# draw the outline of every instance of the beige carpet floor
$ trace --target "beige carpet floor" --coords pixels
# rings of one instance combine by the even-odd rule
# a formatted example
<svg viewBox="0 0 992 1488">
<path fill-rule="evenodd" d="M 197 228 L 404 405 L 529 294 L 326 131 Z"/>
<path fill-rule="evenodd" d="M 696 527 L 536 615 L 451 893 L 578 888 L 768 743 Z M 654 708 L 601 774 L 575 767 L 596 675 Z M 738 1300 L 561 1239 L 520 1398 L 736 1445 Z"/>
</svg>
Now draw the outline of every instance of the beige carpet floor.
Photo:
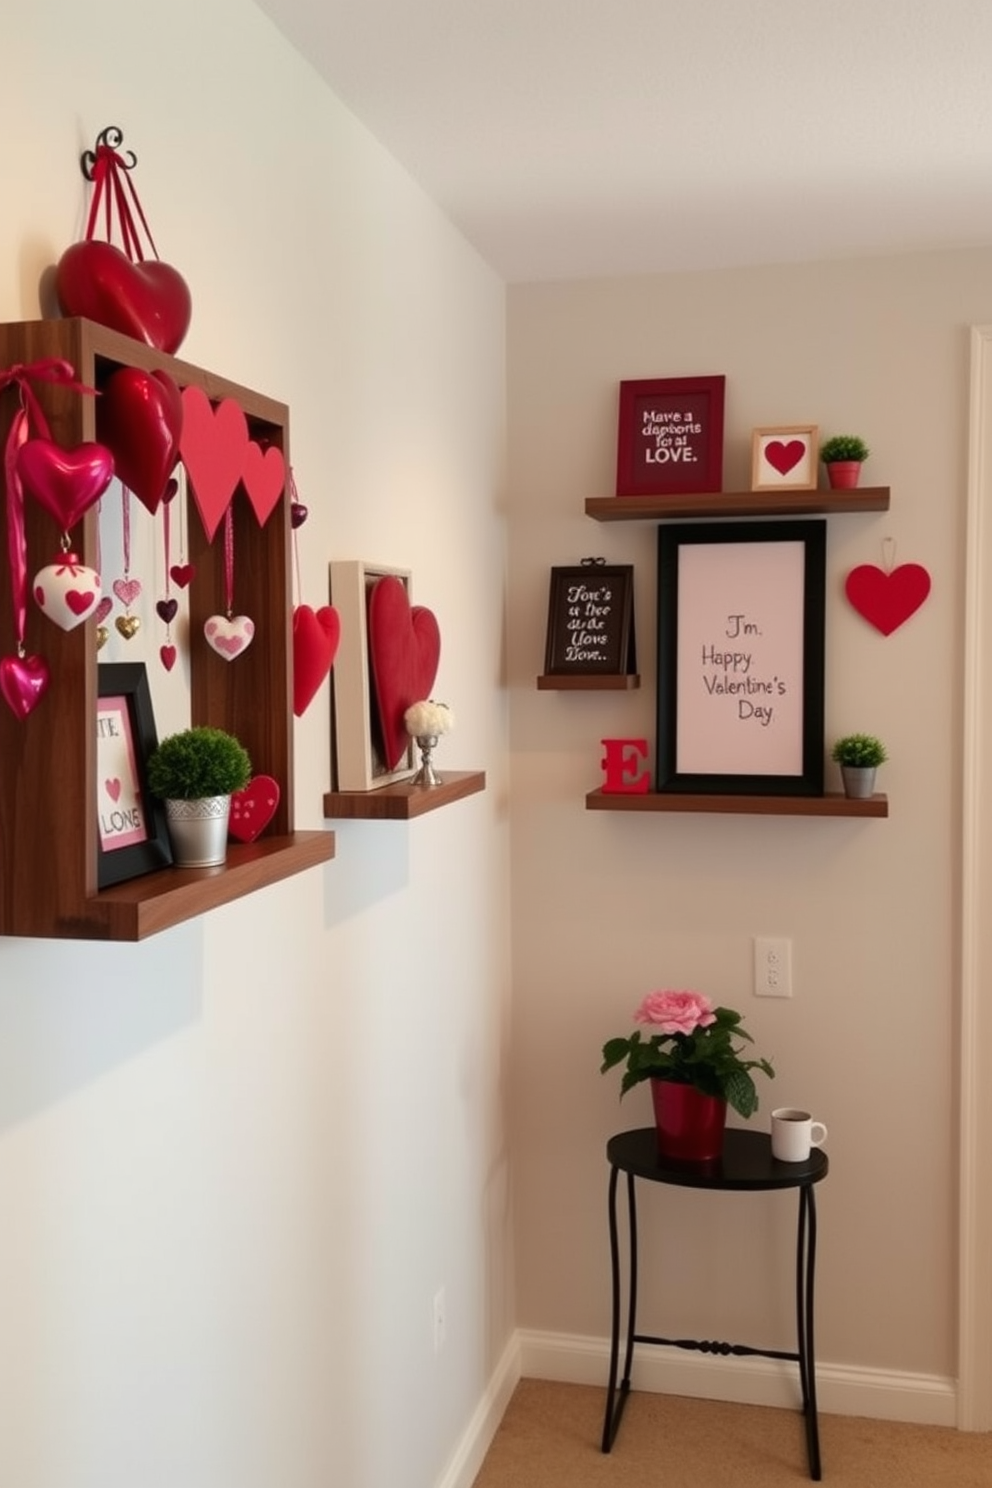
<svg viewBox="0 0 992 1488">
<path fill-rule="evenodd" d="M 745 1406 L 640 1392 L 631 1393 L 611 1454 L 600 1453 L 605 1389 L 525 1379 L 519 1383 L 475 1482 L 475 1488 L 792 1488 L 809 1481 L 803 1423 L 798 1411 Z M 834 1488 L 992 1488 L 992 1436 L 820 1413 L 820 1430 L 823 1482 Z"/>
</svg>

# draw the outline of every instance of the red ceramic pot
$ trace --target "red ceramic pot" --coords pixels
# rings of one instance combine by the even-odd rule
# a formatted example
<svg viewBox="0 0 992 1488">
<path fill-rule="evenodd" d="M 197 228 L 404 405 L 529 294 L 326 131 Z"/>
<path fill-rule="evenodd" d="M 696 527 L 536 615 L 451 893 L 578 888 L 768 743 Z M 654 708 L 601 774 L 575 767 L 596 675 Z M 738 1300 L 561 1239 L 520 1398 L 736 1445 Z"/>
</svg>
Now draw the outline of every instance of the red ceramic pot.
<svg viewBox="0 0 992 1488">
<path fill-rule="evenodd" d="M 727 1106 L 725 1099 L 704 1094 L 691 1086 L 653 1077 L 650 1082 L 657 1130 L 659 1155 L 666 1158 L 691 1161 L 704 1161 L 718 1158 L 722 1152 Z"/>
<path fill-rule="evenodd" d="M 850 489 L 859 486 L 861 462 L 857 461 L 835 461 L 827 464 L 825 468 L 827 473 L 829 486 L 834 489 Z"/>
</svg>

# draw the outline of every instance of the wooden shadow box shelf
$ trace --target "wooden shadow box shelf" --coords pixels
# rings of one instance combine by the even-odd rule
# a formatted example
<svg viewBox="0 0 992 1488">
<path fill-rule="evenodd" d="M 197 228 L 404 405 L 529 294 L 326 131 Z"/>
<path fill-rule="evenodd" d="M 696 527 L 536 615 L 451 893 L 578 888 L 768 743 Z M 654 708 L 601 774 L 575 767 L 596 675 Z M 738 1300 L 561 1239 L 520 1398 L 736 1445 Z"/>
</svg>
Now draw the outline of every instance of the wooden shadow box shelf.
<svg viewBox="0 0 992 1488">
<path fill-rule="evenodd" d="M 637 497 L 588 498 L 585 503 L 585 514 L 601 522 L 679 518 L 777 516 L 888 511 L 890 503 L 890 487 L 859 487 L 852 489 L 831 489 L 808 491 L 747 491 Z"/>
<path fill-rule="evenodd" d="M 403 783 L 396 783 L 364 791 L 330 791 L 324 795 L 324 813 L 326 818 L 374 820 L 408 820 L 459 800 L 485 789 L 485 772 L 465 772 L 441 771 L 439 786 L 421 787 Z"/>
<path fill-rule="evenodd" d="M 537 677 L 537 690 L 573 690 L 592 691 L 635 690 L 640 688 L 640 674 L 544 674 Z"/>
<path fill-rule="evenodd" d="M 586 794 L 586 809 L 617 812 L 650 812 L 715 813 L 833 817 L 885 818 L 889 815 L 887 795 L 877 794 L 865 799 L 851 799 L 840 793 L 827 793 L 819 797 L 795 796 L 693 794 L 677 792 L 605 793 L 601 788 Z"/>
<path fill-rule="evenodd" d="M 217 726 L 235 734 L 247 748 L 256 774 L 270 774 L 280 783 L 280 802 L 268 830 L 253 845 L 232 844 L 227 866 L 210 870 L 163 869 L 100 891 L 98 884 L 98 832 L 96 718 L 98 655 L 94 624 L 89 621 L 65 633 L 28 601 L 25 652 L 46 658 L 51 686 L 23 721 L 0 703 L 0 935 L 136 941 L 334 857 L 333 832 L 295 832 L 293 809 L 292 612 L 290 500 L 285 490 L 263 526 L 240 493 L 232 505 L 239 607 L 255 620 L 255 643 L 232 663 L 217 656 L 202 639 L 205 619 L 226 609 L 224 541 L 208 542 L 196 512 L 187 512 L 187 554 L 196 572 L 188 592 L 190 653 L 190 723 Z M 232 397 L 246 415 L 250 439 L 280 450 L 289 469 L 289 416 L 287 406 L 83 318 L 0 324 L 0 369 L 56 358 L 70 363 L 79 382 L 99 390 L 119 367 L 166 372 L 181 389 L 196 386 L 214 403 Z M 56 443 L 66 449 L 97 439 L 96 398 L 36 380 L 33 386 Z M 59 552 L 61 532 L 56 520 L 35 500 L 27 499 L 24 512 L 29 576 Z M 85 564 L 100 569 L 98 510 L 93 507 L 72 530 L 72 547 Z M 0 655 L 13 651 L 10 564 L 0 560 Z M 0 445 L 5 441 L 19 400 L 14 385 L 0 394 Z M 134 520 L 152 520 L 134 500 Z"/>
</svg>

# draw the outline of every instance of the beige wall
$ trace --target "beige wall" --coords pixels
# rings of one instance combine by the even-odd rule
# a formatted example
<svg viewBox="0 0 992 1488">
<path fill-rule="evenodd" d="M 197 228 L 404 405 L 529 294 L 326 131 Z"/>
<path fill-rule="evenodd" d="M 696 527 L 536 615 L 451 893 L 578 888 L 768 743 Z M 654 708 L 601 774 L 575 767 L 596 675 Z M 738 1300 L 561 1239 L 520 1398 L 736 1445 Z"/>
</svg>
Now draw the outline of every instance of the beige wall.
<svg viewBox="0 0 992 1488">
<path fill-rule="evenodd" d="M 519 1326 L 559 1343 L 568 1368 L 568 1337 L 602 1339 L 609 1329 L 604 1143 L 610 1132 L 650 1120 L 646 1088 L 618 1103 L 619 1079 L 597 1074 L 603 1039 L 629 1030 L 632 1008 L 650 988 L 689 985 L 739 1009 L 779 1075 L 761 1089 L 760 1127 L 774 1103 L 808 1104 L 830 1127 L 831 1174 L 821 1190 L 818 1351 L 828 1376 L 869 1385 L 884 1377 L 924 1396 L 943 1419 L 956 1368 L 956 960 L 969 329 L 992 311 L 992 252 L 976 252 L 510 289 L 509 303 L 511 551 L 509 608 L 513 770 L 514 1087 Z M 600 783 L 600 739 L 654 734 L 656 527 L 650 523 L 598 525 L 583 515 L 584 499 L 614 492 L 618 380 L 716 373 L 726 374 L 725 488 L 747 489 L 753 426 L 817 422 L 823 432 L 861 432 L 873 448 L 865 482 L 892 487 L 889 513 L 828 518 L 826 734 L 867 730 L 885 738 L 892 756 L 880 783 L 891 799 L 887 821 L 586 813 L 583 794 Z M 746 1340 L 788 1324 L 792 1204 L 781 1198 L 681 1195 L 648 1201 L 644 1304 L 661 1331 Z M 590 555 L 634 564 L 641 691 L 628 694 L 537 693 L 533 680 L 542 668 L 549 568 Z M 856 563 L 886 564 L 888 543 L 896 561 L 924 563 L 934 579 L 931 598 L 912 620 L 886 640 L 859 618 L 843 598 L 843 578 Z M 789 1002 L 752 996 L 751 938 L 760 933 L 793 938 L 795 995 Z"/>
<path fill-rule="evenodd" d="M 294 475 L 311 516 L 297 536 L 303 600 L 326 603 L 328 561 L 353 557 L 412 569 L 415 599 L 434 608 L 443 634 L 438 686 L 457 714 L 439 764 L 488 771 L 487 792 L 407 824 L 339 823 L 335 861 L 134 947 L 0 940 L 0 1393 L 0 1482 L 12 1488 L 388 1488 L 439 1483 L 513 1333 L 512 1272 L 501 1084 L 507 1034 L 508 942 L 505 701 L 502 695 L 504 550 L 504 289 L 493 274 L 249 3 L 41 0 L 5 28 L 0 223 L 0 320 L 38 318 L 40 278 L 81 231 L 85 190 L 77 155 L 114 122 L 138 157 L 137 185 L 161 254 L 187 276 L 195 310 L 182 357 L 289 404 Z M 319 828 L 331 771 L 327 688 L 295 727 L 298 825 Z M 448 1339 L 435 1358 L 431 1299 L 446 1287 Z M 10 649 L 10 615 L 0 617 L 0 648 Z"/>
</svg>

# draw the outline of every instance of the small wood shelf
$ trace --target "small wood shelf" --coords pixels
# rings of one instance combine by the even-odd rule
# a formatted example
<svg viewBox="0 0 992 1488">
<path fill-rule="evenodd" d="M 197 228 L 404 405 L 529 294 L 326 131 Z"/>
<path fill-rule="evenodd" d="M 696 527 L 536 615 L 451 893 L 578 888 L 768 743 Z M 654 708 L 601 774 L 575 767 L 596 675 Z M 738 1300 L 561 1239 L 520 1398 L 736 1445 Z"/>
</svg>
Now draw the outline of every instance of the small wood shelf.
<svg viewBox="0 0 992 1488">
<path fill-rule="evenodd" d="M 714 813 L 840 817 L 882 818 L 888 817 L 888 797 L 882 793 L 865 799 L 848 798 L 842 793 L 827 793 L 820 797 L 795 796 L 693 794 L 676 792 L 606 793 L 600 788 L 586 794 L 586 809 L 618 812 L 655 812 Z"/>
<path fill-rule="evenodd" d="M 440 784 L 432 787 L 413 786 L 407 783 L 392 784 L 365 791 L 331 791 L 324 794 L 324 813 L 326 818 L 374 820 L 408 820 L 484 790 L 486 781 L 485 772 L 468 772 L 440 771 Z"/>
<path fill-rule="evenodd" d="M 584 690 L 592 691 L 635 690 L 640 688 L 640 674 L 544 674 L 537 677 L 537 690 Z"/>
<path fill-rule="evenodd" d="M 261 837 L 251 844 L 229 843 L 226 865 L 204 869 L 169 868 L 111 887 L 86 900 L 83 924 L 66 926 L 62 933 L 87 938 L 137 941 L 332 859 L 335 853 L 334 833 L 323 831 L 303 831 L 280 837 Z"/>
<path fill-rule="evenodd" d="M 600 522 L 681 518 L 777 516 L 887 511 L 890 504 L 890 487 L 859 487 L 852 489 L 830 489 L 807 491 L 746 491 L 638 497 L 588 498 L 585 503 L 585 514 Z"/>
</svg>

